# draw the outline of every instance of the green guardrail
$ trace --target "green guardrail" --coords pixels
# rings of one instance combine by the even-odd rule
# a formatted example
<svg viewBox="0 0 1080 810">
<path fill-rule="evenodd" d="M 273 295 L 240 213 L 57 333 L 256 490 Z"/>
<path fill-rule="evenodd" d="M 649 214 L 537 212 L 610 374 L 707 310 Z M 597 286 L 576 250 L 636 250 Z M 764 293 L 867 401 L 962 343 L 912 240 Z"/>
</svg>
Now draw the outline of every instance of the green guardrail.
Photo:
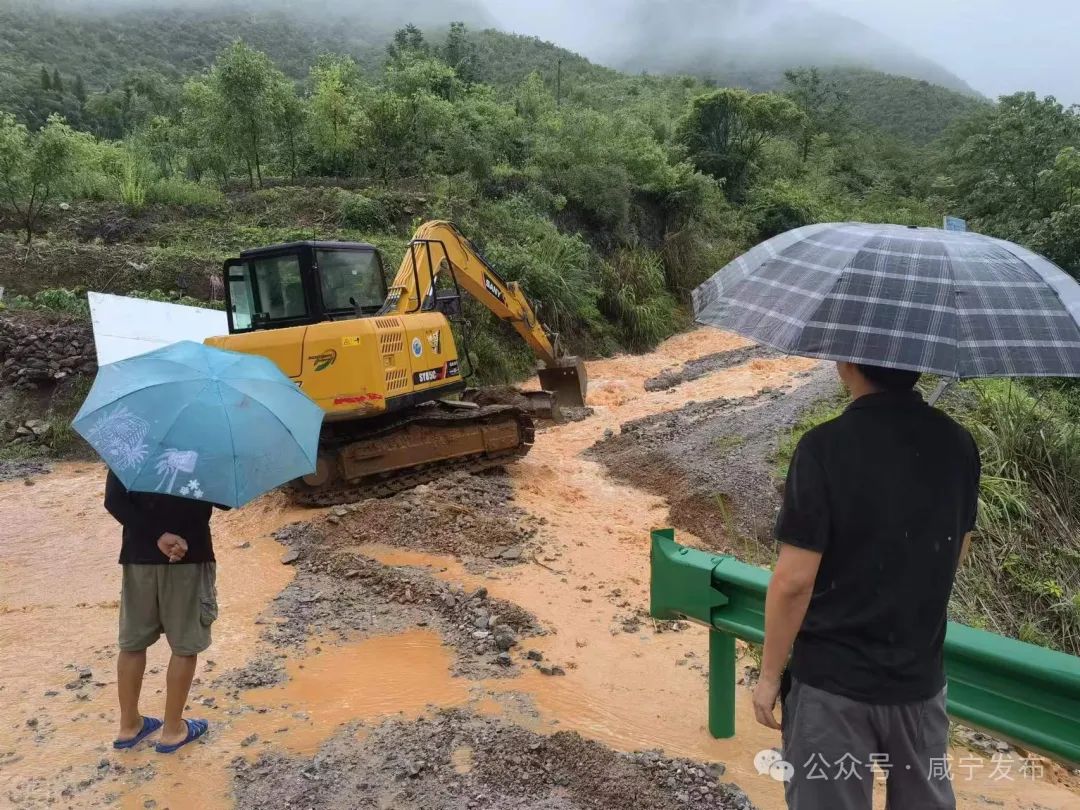
<svg viewBox="0 0 1080 810">
<path fill-rule="evenodd" d="M 1075 765 L 1080 763 L 1080 658 L 950 622 L 945 643 L 945 662 L 948 681 L 948 712 L 953 718 L 1037 753 Z M 710 627 L 709 730 L 715 738 L 728 738 L 735 734 L 736 638 L 759 644 L 763 642 L 765 599 L 770 573 L 735 559 L 687 548 L 675 542 L 673 529 L 652 532 L 650 615 L 660 620 L 687 619 Z"/>
</svg>

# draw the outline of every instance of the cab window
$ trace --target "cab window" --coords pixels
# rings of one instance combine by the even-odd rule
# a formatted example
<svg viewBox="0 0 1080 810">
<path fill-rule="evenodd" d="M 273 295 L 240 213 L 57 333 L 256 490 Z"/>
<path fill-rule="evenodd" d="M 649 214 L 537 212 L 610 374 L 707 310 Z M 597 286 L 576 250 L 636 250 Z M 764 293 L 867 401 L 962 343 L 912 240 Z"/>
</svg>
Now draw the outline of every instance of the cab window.
<svg viewBox="0 0 1080 810">
<path fill-rule="evenodd" d="M 378 254 L 374 251 L 318 250 L 317 255 L 324 307 L 328 314 L 339 314 L 354 315 L 358 308 L 365 313 L 376 312 L 382 305 L 386 296 L 386 287 Z"/>
</svg>

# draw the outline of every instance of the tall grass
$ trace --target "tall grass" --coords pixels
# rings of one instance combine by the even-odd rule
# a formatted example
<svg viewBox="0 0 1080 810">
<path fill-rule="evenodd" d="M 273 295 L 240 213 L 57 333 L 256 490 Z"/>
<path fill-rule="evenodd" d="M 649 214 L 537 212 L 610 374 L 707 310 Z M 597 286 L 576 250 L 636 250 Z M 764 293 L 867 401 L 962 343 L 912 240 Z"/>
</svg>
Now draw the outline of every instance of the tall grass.
<svg viewBox="0 0 1080 810">
<path fill-rule="evenodd" d="M 666 287 L 663 265 L 658 254 L 643 247 L 619 249 L 612 258 L 602 263 L 600 309 L 619 329 L 625 344 L 633 350 L 648 350 L 685 325 L 685 317 L 679 311 L 677 303 Z"/>
<path fill-rule="evenodd" d="M 983 467 L 978 530 L 968 565 L 959 573 L 953 605 L 959 618 L 1028 641 L 1080 654 L 1080 430 L 1059 402 L 1033 391 L 1025 384 L 994 380 L 974 384 L 960 416 L 979 444 Z"/>
</svg>

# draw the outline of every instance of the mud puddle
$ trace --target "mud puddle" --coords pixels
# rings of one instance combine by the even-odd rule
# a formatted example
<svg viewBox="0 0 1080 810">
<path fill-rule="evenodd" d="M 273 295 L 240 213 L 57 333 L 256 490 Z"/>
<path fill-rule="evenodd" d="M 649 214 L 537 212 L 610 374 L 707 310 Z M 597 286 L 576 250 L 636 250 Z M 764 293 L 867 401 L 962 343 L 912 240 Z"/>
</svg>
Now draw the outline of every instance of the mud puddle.
<svg viewBox="0 0 1080 810">
<path fill-rule="evenodd" d="M 669 759 L 658 753 L 620 754 L 569 731 L 543 737 L 498 718 L 487 718 L 463 711 L 444 711 L 411 724 L 393 720 L 370 729 L 345 730 L 310 758 L 287 758 L 271 752 L 252 762 L 234 762 L 237 805 L 240 809 L 276 806 L 300 806 L 326 808 L 394 808 L 400 810 L 466 810 L 471 807 L 498 810 L 576 810 L 587 807 L 599 810 L 622 810 L 630 800 L 635 810 L 742 810 L 753 807 L 740 791 L 717 781 L 717 769 L 702 763 Z"/>
</svg>

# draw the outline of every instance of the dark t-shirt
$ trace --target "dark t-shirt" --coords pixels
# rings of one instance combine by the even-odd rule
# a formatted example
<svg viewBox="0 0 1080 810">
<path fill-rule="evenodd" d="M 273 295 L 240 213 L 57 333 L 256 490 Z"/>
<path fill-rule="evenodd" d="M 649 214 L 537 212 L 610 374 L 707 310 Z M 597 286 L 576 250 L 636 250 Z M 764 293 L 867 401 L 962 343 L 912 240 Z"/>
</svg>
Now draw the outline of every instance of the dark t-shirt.
<svg viewBox="0 0 1080 810">
<path fill-rule="evenodd" d="M 969 433 L 945 414 L 927 405 L 917 392 L 871 394 L 857 399 L 841 416 L 806 433 L 792 459 L 776 533 L 780 542 L 823 553 L 812 599 L 792 652 L 791 671 L 796 679 L 825 691 L 873 704 L 897 704 L 929 699 L 944 687 L 943 649 L 949 600 L 964 535 L 974 528 L 980 471 L 978 449 Z"/>
<path fill-rule="evenodd" d="M 173 533 L 183 538 L 188 544 L 187 552 L 179 564 L 210 562 L 215 561 L 209 523 L 214 506 L 209 503 L 157 493 L 129 492 L 113 473 L 109 472 L 106 483 L 104 506 L 123 527 L 121 552 L 119 560 L 120 564 L 168 564 L 168 558 L 157 548 L 157 542 L 163 533 Z"/>
</svg>

